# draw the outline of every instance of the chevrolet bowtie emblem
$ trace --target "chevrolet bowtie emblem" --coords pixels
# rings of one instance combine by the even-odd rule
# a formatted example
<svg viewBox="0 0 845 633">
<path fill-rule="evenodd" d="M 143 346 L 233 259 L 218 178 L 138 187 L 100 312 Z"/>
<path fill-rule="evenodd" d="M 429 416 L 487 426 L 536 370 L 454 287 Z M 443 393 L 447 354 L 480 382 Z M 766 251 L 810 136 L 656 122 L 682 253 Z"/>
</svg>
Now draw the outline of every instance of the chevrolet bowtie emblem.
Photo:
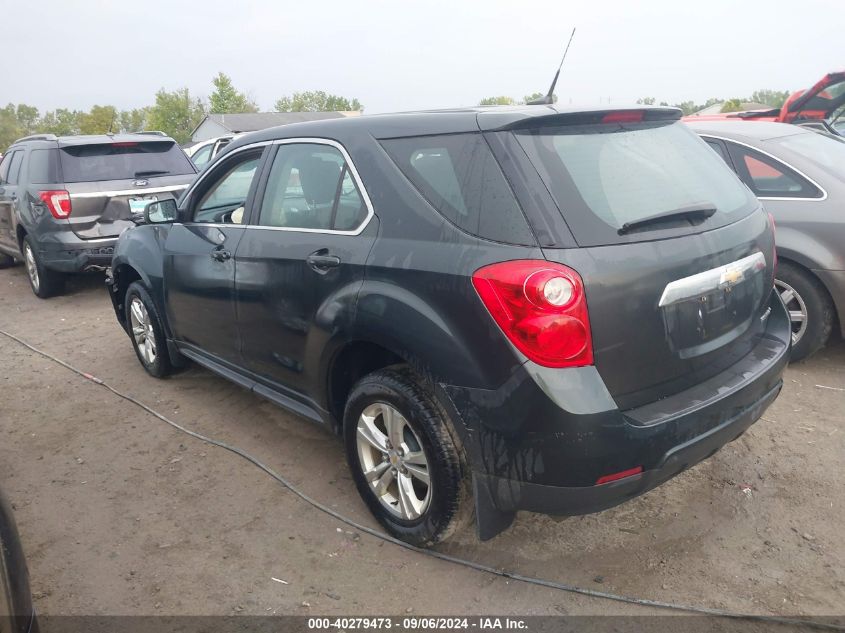
<svg viewBox="0 0 845 633">
<path fill-rule="evenodd" d="M 721 275 L 719 285 L 722 288 L 734 286 L 744 279 L 744 274 L 742 270 L 737 268 L 723 270 Z"/>
</svg>

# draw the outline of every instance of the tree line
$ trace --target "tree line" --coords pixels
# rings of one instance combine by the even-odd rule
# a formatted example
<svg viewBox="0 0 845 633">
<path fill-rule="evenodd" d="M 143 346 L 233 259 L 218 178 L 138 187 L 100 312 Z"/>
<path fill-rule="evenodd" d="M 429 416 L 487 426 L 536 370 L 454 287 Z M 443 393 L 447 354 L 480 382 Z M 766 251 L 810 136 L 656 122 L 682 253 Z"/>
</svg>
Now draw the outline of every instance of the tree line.
<svg viewBox="0 0 845 633">
<path fill-rule="evenodd" d="M 258 106 L 247 94 L 236 89 L 230 77 L 221 72 L 211 80 L 214 88 L 207 101 L 191 94 L 187 88 L 169 91 L 162 88 L 156 93 L 154 103 L 145 107 L 121 111 L 111 105 L 95 105 L 88 111 L 75 110 L 60 108 L 41 114 L 37 108 L 26 104 L 9 104 L 0 109 L 0 152 L 17 139 L 31 134 L 52 133 L 57 135 L 127 133 L 149 130 L 161 130 L 181 144 L 189 141 L 192 132 L 207 114 L 258 112 Z M 275 111 L 282 112 L 364 110 L 360 101 L 320 91 L 304 91 L 280 98 L 274 104 Z"/>
<path fill-rule="evenodd" d="M 703 103 L 699 103 L 689 100 L 674 104 L 663 101 L 658 102 L 655 97 L 644 97 L 637 100 L 639 105 L 649 105 L 672 106 L 681 109 L 684 115 L 688 115 L 718 103 L 722 103 L 721 112 L 734 112 L 743 110 L 742 104 L 750 102 L 762 104 L 774 108 L 780 108 L 791 93 L 787 90 L 782 91 L 766 89 L 753 91 L 750 97 L 725 99 L 717 98 L 711 98 Z M 509 96 L 500 96 L 488 97 L 480 100 L 479 105 L 483 106 L 490 105 L 521 105 L 537 99 L 543 97 L 541 92 L 525 96 L 521 101 Z M 556 94 L 553 100 L 557 101 Z"/>
</svg>

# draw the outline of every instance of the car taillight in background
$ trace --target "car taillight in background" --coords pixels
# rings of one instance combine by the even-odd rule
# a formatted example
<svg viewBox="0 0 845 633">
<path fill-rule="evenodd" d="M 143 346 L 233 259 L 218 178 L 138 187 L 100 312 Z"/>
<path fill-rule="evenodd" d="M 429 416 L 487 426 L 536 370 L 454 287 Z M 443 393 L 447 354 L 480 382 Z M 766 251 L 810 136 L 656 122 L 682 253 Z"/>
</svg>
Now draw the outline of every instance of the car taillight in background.
<svg viewBox="0 0 845 633">
<path fill-rule="evenodd" d="M 473 284 L 488 311 L 510 341 L 533 362 L 548 367 L 572 367 L 590 365 L 594 362 L 589 319 L 583 283 L 579 274 L 572 269 L 560 264 L 539 260 L 516 260 L 484 266 L 473 274 Z"/>
<path fill-rule="evenodd" d="M 43 203 L 44 202 L 51 214 L 57 219 L 66 219 L 71 213 L 71 200 L 68 192 L 64 190 L 52 190 L 48 191 L 42 191 L 38 194 Z"/>
</svg>

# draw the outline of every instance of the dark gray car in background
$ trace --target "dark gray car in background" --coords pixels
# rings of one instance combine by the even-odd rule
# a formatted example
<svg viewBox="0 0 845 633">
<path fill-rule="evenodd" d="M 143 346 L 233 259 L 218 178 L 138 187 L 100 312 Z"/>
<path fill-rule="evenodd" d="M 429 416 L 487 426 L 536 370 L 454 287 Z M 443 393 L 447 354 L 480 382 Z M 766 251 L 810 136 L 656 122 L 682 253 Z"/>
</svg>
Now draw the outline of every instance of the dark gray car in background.
<svg viewBox="0 0 845 633">
<path fill-rule="evenodd" d="M 845 141 L 803 128 L 782 123 L 727 121 L 709 121 L 688 123 L 728 164 L 751 189 L 776 220 L 778 261 L 776 285 L 790 313 L 793 335 L 792 361 L 805 358 L 825 345 L 833 331 L 844 334 L 845 296 Z"/>
<path fill-rule="evenodd" d="M 94 135 L 57 137 L 51 134 L 35 135 L 18 140 L 9 147 L 0 163 L 0 268 L 12 266 L 17 258 L 24 261 L 33 291 L 39 297 L 46 298 L 60 293 L 63 289 L 65 274 L 106 268 L 111 262 L 115 242 L 122 231 L 131 225 L 146 203 L 158 199 L 177 198 L 195 177 L 196 168 L 173 139 L 158 133 L 124 135 Z"/>
</svg>

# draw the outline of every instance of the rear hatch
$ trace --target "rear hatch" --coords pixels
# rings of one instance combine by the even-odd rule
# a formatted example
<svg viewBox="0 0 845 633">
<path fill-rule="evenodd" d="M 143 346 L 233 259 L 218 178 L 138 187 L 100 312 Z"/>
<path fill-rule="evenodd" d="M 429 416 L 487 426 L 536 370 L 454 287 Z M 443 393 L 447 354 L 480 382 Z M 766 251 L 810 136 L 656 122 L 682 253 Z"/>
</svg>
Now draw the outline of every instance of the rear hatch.
<svg viewBox="0 0 845 633">
<path fill-rule="evenodd" d="M 627 111 L 541 117 L 510 132 L 541 177 L 577 247 L 543 249 L 547 258 L 578 270 L 584 282 L 592 334 L 595 365 L 620 408 L 626 409 L 652 402 L 688 388 L 730 367 L 757 343 L 762 333 L 773 280 L 774 241 L 769 221 L 758 202 L 715 153 L 678 120 L 679 112 L 671 110 Z"/>
<path fill-rule="evenodd" d="M 781 120 L 785 122 L 793 122 L 810 119 L 819 119 L 828 120 L 845 106 L 845 71 L 840 71 L 827 74 L 813 86 L 801 93 L 797 93 L 788 99 L 781 112 Z"/>
<path fill-rule="evenodd" d="M 59 149 L 62 178 L 71 198 L 71 213 L 68 220 L 75 234 L 82 239 L 92 239 L 116 237 L 126 228 L 133 225 L 131 216 L 142 212 L 143 205 L 151 201 L 178 197 L 195 176 L 196 171 L 190 160 L 172 139 L 156 139 L 72 144 L 63 144 Z"/>
</svg>

